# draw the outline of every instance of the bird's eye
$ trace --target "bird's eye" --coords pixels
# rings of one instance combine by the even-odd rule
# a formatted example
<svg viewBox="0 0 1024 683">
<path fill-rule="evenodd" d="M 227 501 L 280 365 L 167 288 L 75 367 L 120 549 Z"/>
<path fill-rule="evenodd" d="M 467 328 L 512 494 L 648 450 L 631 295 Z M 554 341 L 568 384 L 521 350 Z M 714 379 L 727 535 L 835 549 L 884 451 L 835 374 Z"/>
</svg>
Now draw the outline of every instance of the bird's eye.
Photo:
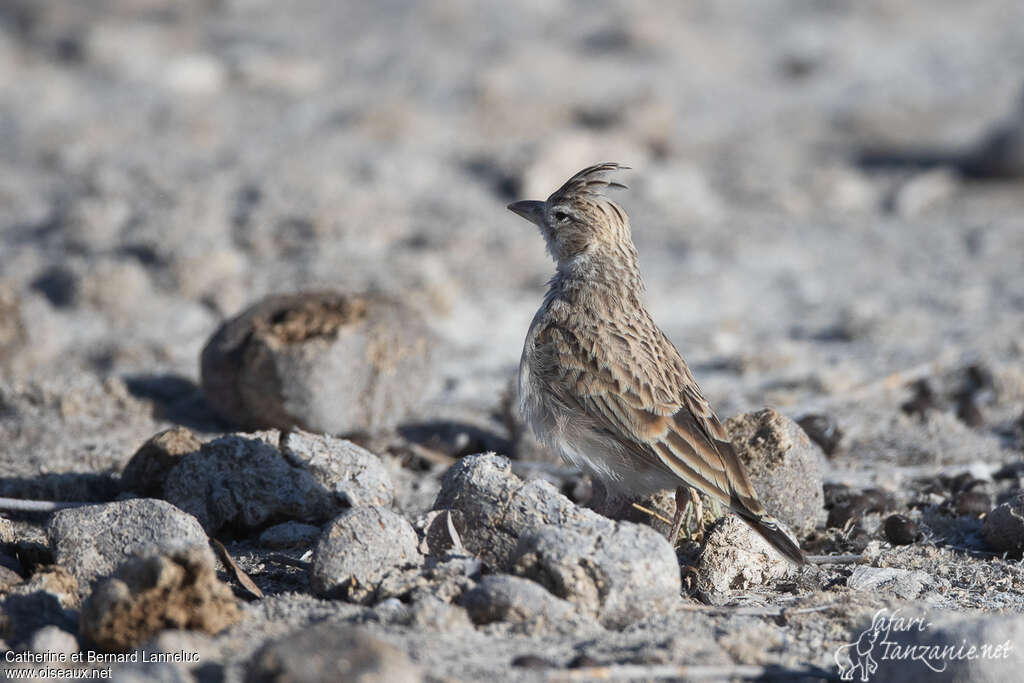
<svg viewBox="0 0 1024 683">
<path fill-rule="evenodd" d="M 565 223 L 569 221 L 570 217 L 566 212 L 560 210 L 556 210 L 553 214 L 554 219 L 559 223 Z"/>
</svg>

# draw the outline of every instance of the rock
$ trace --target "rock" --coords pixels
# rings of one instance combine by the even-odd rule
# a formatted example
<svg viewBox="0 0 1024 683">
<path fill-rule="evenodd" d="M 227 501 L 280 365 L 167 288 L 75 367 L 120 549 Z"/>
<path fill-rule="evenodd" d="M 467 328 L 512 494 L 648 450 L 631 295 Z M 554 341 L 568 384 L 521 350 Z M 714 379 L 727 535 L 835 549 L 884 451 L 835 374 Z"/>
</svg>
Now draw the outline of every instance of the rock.
<svg viewBox="0 0 1024 683">
<path fill-rule="evenodd" d="M 441 558 L 450 552 L 460 552 L 464 550 L 459 529 L 465 527 L 461 512 L 457 510 L 431 510 L 417 519 L 415 527 L 422 537 L 419 548 L 422 554 Z"/>
<path fill-rule="evenodd" d="M 62 606 L 57 596 L 44 591 L 37 591 L 23 594 L 13 590 L 0 600 L 0 639 L 10 647 L 16 649 L 22 649 L 30 644 L 31 637 L 42 628 L 53 625 L 72 634 L 78 631 L 78 615 L 76 611 Z"/>
<path fill-rule="evenodd" d="M 554 594 L 575 604 L 585 613 L 597 617 L 607 628 L 620 628 L 645 616 L 661 603 L 678 599 L 681 589 L 678 561 L 672 548 L 663 535 L 648 527 L 626 522 L 613 522 L 601 518 L 591 525 L 566 528 L 554 526 L 541 527 L 523 535 L 515 552 L 514 572 L 538 582 Z"/>
<path fill-rule="evenodd" d="M 271 549 L 278 549 L 296 547 L 307 547 L 316 542 L 321 532 L 320 527 L 298 522 L 290 521 L 270 527 L 261 533 L 259 537 L 259 544 L 263 547 Z"/>
<path fill-rule="evenodd" d="M 974 149 L 968 151 L 962 160 L 961 169 L 967 175 L 980 178 L 1017 178 L 1024 177 L 1024 90 L 1022 90 L 1016 109 L 1010 117 L 992 127 Z"/>
<path fill-rule="evenodd" d="M 80 651 L 76 637 L 70 633 L 56 626 L 45 626 L 34 633 L 31 639 L 30 648 L 33 652 L 42 653 L 63 653 L 68 655 Z"/>
<path fill-rule="evenodd" d="M 349 624 L 323 621 L 266 645 L 256 653 L 247 668 L 245 679 L 246 683 L 319 683 L 323 681 L 344 681 L 354 683 L 417 683 L 423 679 L 419 669 L 411 663 L 407 655 L 385 641 Z"/>
<path fill-rule="evenodd" d="M 376 506 L 390 506 L 394 498 L 394 487 L 386 467 L 378 456 L 347 440 L 295 430 L 284 435 L 279 448 L 292 464 L 311 472 L 326 489 L 333 492 L 341 507 Z"/>
<path fill-rule="evenodd" d="M 107 651 L 125 651 L 136 648 L 163 630 L 168 628 L 197 630 L 214 634 L 237 622 L 241 616 L 231 589 L 217 579 L 212 551 L 205 547 L 188 549 L 171 553 L 134 558 L 120 566 L 115 576 L 101 583 L 86 600 L 82 608 L 81 635 Z"/>
<path fill-rule="evenodd" d="M 131 491 L 144 496 L 158 496 L 169 472 L 185 455 L 199 450 L 202 444 L 191 431 L 183 427 L 175 427 L 158 433 L 145 442 L 134 454 L 122 470 L 121 486 L 124 491 Z"/>
<path fill-rule="evenodd" d="M 827 456 L 832 455 L 838 447 L 844 434 L 833 417 L 827 415 L 809 414 L 796 421 L 812 441 L 818 445 Z"/>
<path fill-rule="evenodd" d="M 997 551 L 1009 553 L 1016 557 L 1021 555 L 1024 550 L 1024 493 L 1018 493 L 1014 498 L 999 505 L 986 516 L 982 526 L 982 534 L 989 545 Z"/>
<path fill-rule="evenodd" d="M 462 541 L 465 548 L 494 569 L 533 578 L 557 596 L 565 599 L 607 624 L 628 622 L 644 609 L 661 600 L 678 598 L 680 587 L 678 565 L 673 550 L 663 536 L 652 529 L 632 523 L 612 521 L 592 511 L 576 506 L 546 481 L 534 480 L 525 483 L 511 472 L 509 460 L 490 454 L 462 458 L 446 472 L 434 509 L 451 509 L 461 512 L 463 523 Z"/>
<path fill-rule="evenodd" d="M 79 583 L 75 576 L 67 569 L 59 565 L 47 565 L 36 569 L 29 579 L 12 589 L 13 594 L 27 595 L 38 592 L 44 592 L 56 598 L 62 607 L 66 608 L 77 609 L 81 602 L 81 595 Z"/>
<path fill-rule="evenodd" d="M 482 564 L 479 559 L 468 556 L 453 556 L 441 561 L 431 557 L 423 566 L 414 567 L 388 573 L 378 586 L 376 600 L 398 598 L 406 602 L 426 596 L 435 597 L 445 602 L 452 602 L 474 586 L 481 573 Z"/>
<path fill-rule="evenodd" d="M 129 556 L 155 551 L 168 552 L 192 546 L 207 546 L 207 537 L 196 518 L 166 502 L 152 499 L 134 499 L 59 511 L 52 518 L 48 527 L 48 533 L 57 563 L 69 569 L 83 585 L 110 573 Z"/>
<path fill-rule="evenodd" d="M 466 609 L 474 624 L 483 625 L 495 622 L 503 622 L 521 625 L 524 632 L 528 633 L 566 626 L 579 621 L 579 612 L 572 603 L 554 596 L 540 585 L 528 579 L 502 574 L 484 576 L 477 586 L 463 595 L 460 602 Z"/>
<path fill-rule="evenodd" d="M 992 509 L 992 498 L 986 491 L 974 490 L 962 491 L 956 494 L 954 504 L 957 515 L 979 518 L 989 513 Z"/>
<path fill-rule="evenodd" d="M 740 459 L 744 464 L 761 501 L 769 513 L 784 522 L 802 538 L 813 531 L 817 523 L 818 515 L 824 506 L 821 450 L 811 442 L 801 427 L 787 417 L 770 408 L 730 418 L 725 425 L 726 431 L 730 434 Z"/>
<path fill-rule="evenodd" d="M 881 513 L 892 509 L 897 505 L 894 497 L 888 492 L 874 488 L 857 491 L 842 485 L 830 485 L 826 499 L 826 505 L 829 509 L 826 523 L 826 527 L 844 529 L 851 521 L 859 523 L 864 514 L 875 513 Z"/>
<path fill-rule="evenodd" d="M 0 544 L 12 544 L 16 542 L 16 536 L 14 526 L 11 521 L 4 517 L 0 516 Z"/>
<path fill-rule="evenodd" d="M 916 598 L 930 581 L 929 575 L 922 571 L 915 571 L 892 568 L 882 568 L 866 566 L 856 566 L 847 580 L 847 586 L 854 590 L 879 594 L 891 594 L 897 597 L 908 600 Z"/>
<path fill-rule="evenodd" d="M 419 540 L 411 525 L 402 517 L 386 508 L 374 507 L 353 508 L 332 521 L 324 531 L 315 549 L 310 570 L 310 581 L 314 593 L 321 597 L 331 598 L 338 597 L 357 603 L 368 604 L 374 602 L 377 586 L 389 572 L 420 563 L 421 557 L 417 548 Z"/>
<path fill-rule="evenodd" d="M 313 522 L 328 519 L 344 508 L 336 504 L 334 497 L 311 472 L 294 465 L 273 446 L 250 435 L 230 435 L 203 444 L 200 450 L 184 457 L 168 475 L 163 487 L 165 499 L 196 517 L 209 535 L 215 535 L 223 528 L 258 529 L 270 523 L 289 519 Z"/>
<path fill-rule="evenodd" d="M 788 576 L 792 566 L 755 531 L 751 527 L 734 515 L 728 514 L 715 523 L 706 533 L 706 541 L 697 561 L 698 585 L 700 590 L 711 593 L 722 593 L 736 589 L 744 589 Z"/>
<path fill-rule="evenodd" d="M 1018 646 L 1024 638 L 1024 618 L 1019 615 L 1002 615 L 967 616 L 956 614 L 940 614 L 937 618 L 929 613 L 923 627 L 893 628 L 883 632 L 884 641 L 874 647 L 878 668 L 871 680 L 922 683 L 938 680 L 977 683 L 1000 683 L 1019 679 L 1024 662 L 1024 651 Z M 892 617 L 908 618 L 919 614 L 893 614 Z M 897 619 L 889 618 L 891 622 L 898 623 Z"/>
<path fill-rule="evenodd" d="M 372 432 L 395 425 L 422 399 L 431 381 L 433 337 L 420 316 L 401 303 L 373 294 L 347 295 L 328 291 L 266 297 L 223 325 L 208 342 L 201 355 L 202 385 L 214 410 L 225 419 L 248 429 L 299 427 L 313 432 L 332 433 Z"/>
<path fill-rule="evenodd" d="M 413 602 L 409 614 L 408 625 L 417 630 L 438 633 L 446 633 L 473 630 L 473 624 L 464 608 L 447 602 L 433 595 L 423 595 Z"/>
<path fill-rule="evenodd" d="M 914 521 L 903 515 L 893 514 L 886 518 L 884 525 L 884 532 L 887 540 L 894 545 L 908 545 L 914 543 L 920 536 L 920 532 L 918 526 Z"/>
<path fill-rule="evenodd" d="M 461 540 L 467 551 L 480 558 L 491 567 L 500 570 L 509 570 L 521 534 L 546 525 L 587 525 L 604 518 L 591 511 L 576 506 L 546 482 L 535 480 L 525 483 L 513 473 L 508 459 L 492 454 L 463 457 L 444 474 L 441 490 L 434 504 L 435 510 L 452 509 L 462 514 Z"/>
</svg>

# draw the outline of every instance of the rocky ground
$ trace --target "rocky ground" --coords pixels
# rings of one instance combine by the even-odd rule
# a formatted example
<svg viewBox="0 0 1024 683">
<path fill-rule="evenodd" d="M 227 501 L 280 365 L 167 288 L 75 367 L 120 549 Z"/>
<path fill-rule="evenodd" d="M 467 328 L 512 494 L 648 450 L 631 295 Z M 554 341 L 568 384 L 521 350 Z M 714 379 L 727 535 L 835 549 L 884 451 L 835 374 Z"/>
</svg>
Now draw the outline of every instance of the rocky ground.
<svg viewBox="0 0 1024 683">
<path fill-rule="evenodd" d="M 10 0 L 0 8 L 0 497 L 91 504 L 47 512 L 8 511 L 0 527 L 0 640 L 17 653 L 196 653 L 189 661 L 114 665 L 117 680 L 581 680 L 601 674 L 637 679 L 676 676 L 727 678 L 786 672 L 834 673 L 880 609 L 928 621 L 927 630 L 889 628 L 889 640 L 905 645 L 1011 644 L 1010 657 L 945 661 L 949 680 L 1011 680 L 1024 662 L 1024 498 L 1024 102 L 1024 7 L 1018 2 L 541 3 L 97 0 L 71 3 Z M 511 199 L 544 197 L 577 169 L 603 160 L 626 163 L 628 191 L 616 196 L 631 216 L 651 309 L 728 425 L 765 498 L 818 560 L 799 570 L 781 562 L 731 518 L 715 522 L 673 550 L 657 517 L 629 507 L 608 518 L 589 509 L 592 487 L 524 434 L 510 394 L 524 334 L 553 268 L 534 229 L 503 208 Z M 937 674 L 921 661 L 879 661 L 878 679 L 923 680 Z"/>
</svg>

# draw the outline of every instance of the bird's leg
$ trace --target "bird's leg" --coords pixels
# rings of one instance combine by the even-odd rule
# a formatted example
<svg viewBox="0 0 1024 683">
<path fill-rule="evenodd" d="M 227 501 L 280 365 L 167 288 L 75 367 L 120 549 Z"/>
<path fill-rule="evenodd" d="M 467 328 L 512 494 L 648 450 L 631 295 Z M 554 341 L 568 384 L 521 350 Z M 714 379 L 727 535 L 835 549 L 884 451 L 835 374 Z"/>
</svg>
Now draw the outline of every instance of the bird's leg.
<svg viewBox="0 0 1024 683">
<path fill-rule="evenodd" d="M 703 513 L 703 505 L 697 490 L 688 486 L 688 490 L 695 515 L 696 523 L 696 533 L 702 535 L 704 526 Z"/>
<path fill-rule="evenodd" d="M 676 508 L 673 517 L 672 526 L 669 535 L 669 540 L 674 548 L 681 527 L 683 522 L 684 514 L 688 507 L 690 502 L 686 492 L 688 487 L 680 486 L 676 488 L 675 497 Z"/>
</svg>

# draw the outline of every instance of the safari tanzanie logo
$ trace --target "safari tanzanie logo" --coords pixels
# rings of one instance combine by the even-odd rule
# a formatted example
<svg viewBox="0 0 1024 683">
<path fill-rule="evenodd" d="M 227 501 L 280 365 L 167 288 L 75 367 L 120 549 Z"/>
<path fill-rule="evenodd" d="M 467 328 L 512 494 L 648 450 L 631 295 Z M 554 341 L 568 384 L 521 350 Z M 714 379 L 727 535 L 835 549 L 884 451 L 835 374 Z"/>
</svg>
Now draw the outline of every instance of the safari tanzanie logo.
<svg viewBox="0 0 1024 683">
<path fill-rule="evenodd" d="M 957 644 L 932 645 L 920 642 L 917 634 L 929 631 L 933 625 L 922 617 L 904 617 L 898 609 L 890 613 L 888 609 L 884 608 L 876 612 L 869 627 L 862 632 L 856 641 L 839 647 L 834 656 L 841 680 L 868 682 L 879 669 L 879 662 L 890 661 L 909 661 L 916 662 L 936 673 L 943 673 L 951 661 L 990 659 L 1004 659 L 1010 656 L 1014 645 L 1008 640 L 1001 643 L 969 643 L 964 640 Z"/>
</svg>

